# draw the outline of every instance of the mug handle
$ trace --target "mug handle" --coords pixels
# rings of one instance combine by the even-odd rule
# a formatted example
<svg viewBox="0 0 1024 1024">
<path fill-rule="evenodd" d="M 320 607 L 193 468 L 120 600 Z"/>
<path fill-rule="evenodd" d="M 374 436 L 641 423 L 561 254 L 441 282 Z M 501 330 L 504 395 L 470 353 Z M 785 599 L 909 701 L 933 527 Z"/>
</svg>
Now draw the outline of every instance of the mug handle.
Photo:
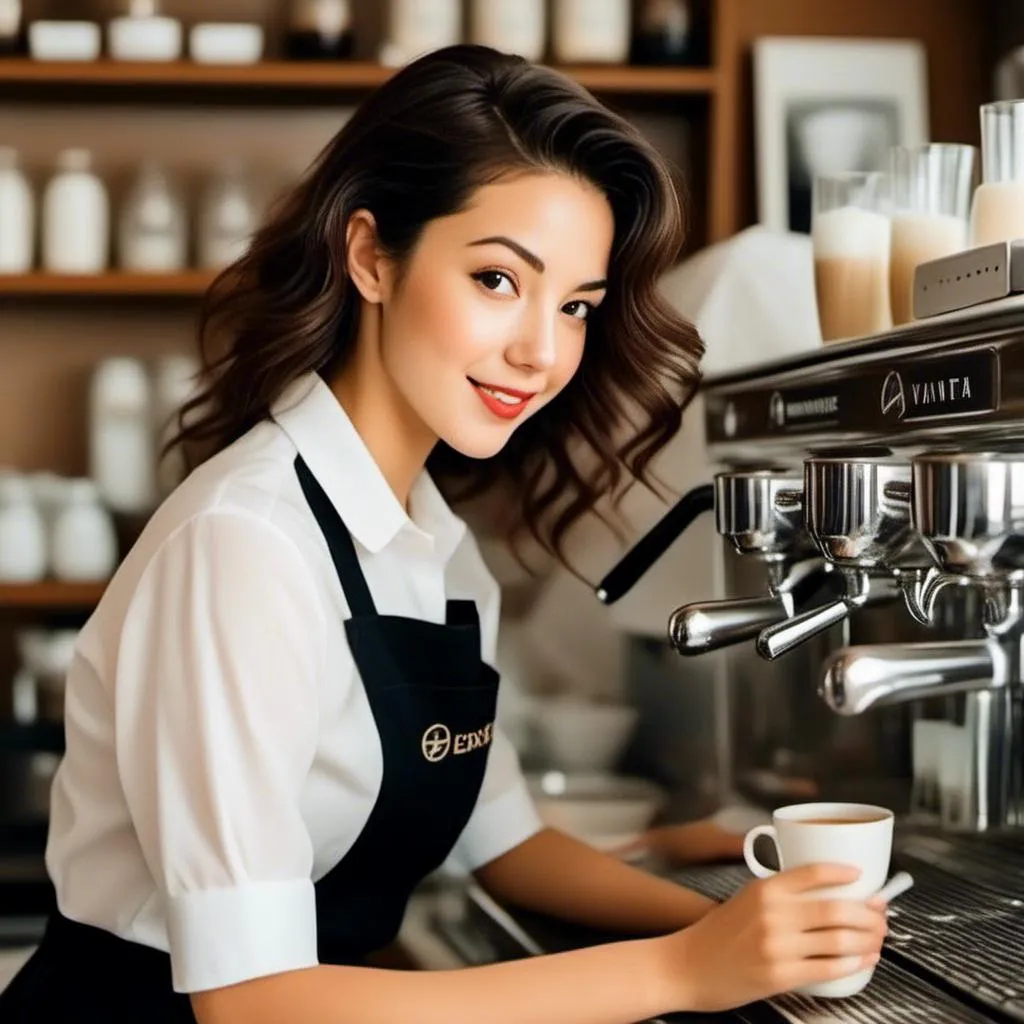
<svg viewBox="0 0 1024 1024">
<path fill-rule="evenodd" d="M 744 859 L 749 870 L 758 878 L 769 878 L 778 872 L 767 867 L 758 860 L 754 852 L 755 841 L 762 836 L 770 836 L 778 852 L 779 848 L 777 830 L 771 825 L 760 825 L 750 830 L 747 834 L 744 841 L 743 852 Z"/>
</svg>

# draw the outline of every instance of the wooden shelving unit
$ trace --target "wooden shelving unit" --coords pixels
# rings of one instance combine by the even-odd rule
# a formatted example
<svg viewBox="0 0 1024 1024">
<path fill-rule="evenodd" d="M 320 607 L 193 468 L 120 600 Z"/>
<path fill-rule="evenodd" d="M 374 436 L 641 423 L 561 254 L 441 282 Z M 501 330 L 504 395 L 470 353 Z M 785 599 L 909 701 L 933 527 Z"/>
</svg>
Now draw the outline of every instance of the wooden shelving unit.
<svg viewBox="0 0 1024 1024">
<path fill-rule="evenodd" d="M 0 584 L 0 610 L 25 611 L 31 610 L 52 611 L 73 611 L 90 610 L 98 602 L 106 587 L 106 582 L 88 583 L 73 583 L 51 580 L 36 583 L 18 584 Z"/>
<path fill-rule="evenodd" d="M 116 271 L 95 275 L 67 275 L 38 272 L 22 275 L 0 275 L 0 297 L 25 298 L 37 297 L 114 299 L 119 298 L 197 298 L 205 292 L 215 275 L 209 272 L 196 270 L 170 274 L 144 274 Z"/>
<path fill-rule="evenodd" d="M 104 60 L 88 63 L 70 62 L 60 63 L 18 59 L 0 61 L 0 90 L 14 90 L 38 97 L 42 89 L 71 87 L 80 95 L 124 90 L 124 99 L 132 99 L 129 91 L 142 87 L 158 89 L 179 98 L 211 91 L 231 90 L 241 94 L 276 92 L 278 100 L 287 101 L 291 92 L 357 94 L 378 87 L 394 74 L 394 69 L 367 62 L 348 62 L 333 64 L 267 61 L 248 66 L 213 66 L 184 61 L 160 63 L 139 63 Z M 650 68 L 607 66 L 570 66 L 560 68 L 587 88 L 603 94 L 688 95 L 711 95 L 716 89 L 719 77 L 712 68 Z"/>
</svg>

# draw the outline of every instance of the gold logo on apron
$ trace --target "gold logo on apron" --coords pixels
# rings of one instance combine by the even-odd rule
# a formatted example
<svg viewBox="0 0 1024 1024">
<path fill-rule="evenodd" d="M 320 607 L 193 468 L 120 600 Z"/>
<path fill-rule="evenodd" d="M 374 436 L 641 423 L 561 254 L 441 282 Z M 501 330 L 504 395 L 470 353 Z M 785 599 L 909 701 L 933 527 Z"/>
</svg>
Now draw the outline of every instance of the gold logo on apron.
<svg viewBox="0 0 1024 1024">
<path fill-rule="evenodd" d="M 452 735 L 448 727 L 441 723 L 435 723 L 424 732 L 421 742 L 421 750 L 426 760 L 433 763 L 440 762 L 451 752 L 455 757 L 489 745 L 493 737 L 493 721 L 477 730 Z"/>
</svg>

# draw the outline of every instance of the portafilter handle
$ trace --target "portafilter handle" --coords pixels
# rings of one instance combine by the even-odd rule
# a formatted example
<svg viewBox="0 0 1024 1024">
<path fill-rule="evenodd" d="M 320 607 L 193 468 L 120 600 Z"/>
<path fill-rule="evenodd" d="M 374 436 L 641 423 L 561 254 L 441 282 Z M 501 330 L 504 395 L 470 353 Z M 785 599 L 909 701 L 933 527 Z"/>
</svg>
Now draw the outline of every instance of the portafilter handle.
<svg viewBox="0 0 1024 1024">
<path fill-rule="evenodd" d="M 600 582 L 595 589 L 596 596 L 604 605 L 611 605 L 627 593 L 681 535 L 698 516 L 714 509 L 715 489 L 713 484 L 702 484 L 688 491 L 669 511 L 613 568 Z"/>
<path fill-rule="evenodd" d="M 758 654 L 767 660 L 774 660 L 818 634 L 823 632 L 845 620 L 850 613 L 850 605 L 844 600 L 838 600 L 811 610 L 764 629 L 758 636 L 756 646 Z"/>
<path fill-rule="evenodd" d="M 791 612 L 792 600 L 789 594 L 692 603 L 673 611 L 669 621 L 669 638 L 676 651 L 685 656 L 694 656 L 751 639 L 767 627 L 787 619 Z"/>
<path fill-rule="evenodd" d="M 669 621 L 669 640 L 680 655 L 694 656 L 752 639 L 768 627 L 789 619 L 797 609 L 803 607 L 824 584 L 828 569 L 820 559 L 810 559 L 789 565 L 784 572 L 776 562 L 768 568 L 780 574 L 769 595 L 691 603 L 674 610 Z"/>
<path fill-rule="evenodd" d="M 840 599 L 818 607 L 763 630 L 758 637 L 756 647 L 758 654 L 767 660 L 774 660 L 815 636 L 844 621 L 855 609 L 868 605 L 897 599 L 901 594 L 898 584 L 891 576 L 876 577 L 862 572 L 844 572 L 843 577 L 847 591 Z"/>
</svg>

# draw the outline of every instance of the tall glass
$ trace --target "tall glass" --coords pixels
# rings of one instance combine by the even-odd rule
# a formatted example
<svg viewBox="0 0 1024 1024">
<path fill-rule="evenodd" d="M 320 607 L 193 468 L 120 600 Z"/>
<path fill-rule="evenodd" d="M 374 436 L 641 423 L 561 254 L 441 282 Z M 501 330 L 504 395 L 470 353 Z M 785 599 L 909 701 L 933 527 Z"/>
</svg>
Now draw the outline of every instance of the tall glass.
<svg viewBox="0 0 1024 1024">
<path fill-rule="evenodd" d="M 826 342 L 878 333 L 892 327 L 889 287 L 890 222 L 891 192 L 888 175 L 881 172 L 852 172 L 838 175 L 814 177 L 812 188 L 812 239 L 816 296 L 822 336 Z"/>
<path fill-rule="evenodd" d="M 983 179 L 975 193 L 971 218 L 971 245 L 977 246 L 1024 237 L 1024 100 L 1012 100 L 987 104 L 980 107 L 981 124 Z"/>
<path fill-rule="evenodd" d="M 968 247 L 968 225 L 976 162 L 976 150 L 972 146 L 949 144 L 931 144 L 913 148 L 894 147 L 890 154 L 893 195 L 890 283 L 893 324 L 907 323 L 913 319 L 913 286 L 916 267 L 921 263 L 962 251 Z"/>
</svg>

